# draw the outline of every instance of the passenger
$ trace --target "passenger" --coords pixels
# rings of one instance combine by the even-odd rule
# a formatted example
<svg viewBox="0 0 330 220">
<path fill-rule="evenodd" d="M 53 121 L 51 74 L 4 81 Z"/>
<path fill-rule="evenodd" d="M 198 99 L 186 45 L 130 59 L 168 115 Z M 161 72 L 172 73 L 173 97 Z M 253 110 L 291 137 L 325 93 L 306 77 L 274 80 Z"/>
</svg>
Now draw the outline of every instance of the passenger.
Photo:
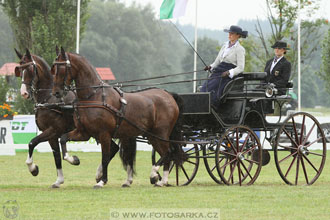
<svg viewBox="0 0 330 220">
<path fill-rule="evenodd" d="M 283 41 L 278 41 L 271 47 L 274 48 L 275 57 L 267 61 L 265 67 L 264 71 L 267 73 L 266 82 L 267 83 L 273 83 L 278 90 L 278 95 L 282 95 L 286 94 L 286 86 L 289 80 L 291 71 L 291 63 L 283 56 L 286 54 L 286 50 L 288 50 L 287 43 Z"/>
<path fill-rule="evenodd" d="M 200 91 L 203 92 L 211 92 L 211 102 L 214 106 L 218 107 L 221 95 L 222 97 L 223 90 L 226 84 L 233 79 L 233 77 L 243 72 L 245 64 L 245 49 L 241 46 L 239 42 L 239 38 L 245 38 L 249 35 L 247 31 L 243 31 L 241 27 L 232 25 L 234 26 L 230 26 L 230 30 L 226 29 L 223 31 L 229 33 L 228 37 L 229 41 L 224 44 L 221 49 L 216 59 L 211 65 L 204 68 L 205 71 L 210 70 L 212 74 L 209 78 L 203 85 Z"/>
</svg>

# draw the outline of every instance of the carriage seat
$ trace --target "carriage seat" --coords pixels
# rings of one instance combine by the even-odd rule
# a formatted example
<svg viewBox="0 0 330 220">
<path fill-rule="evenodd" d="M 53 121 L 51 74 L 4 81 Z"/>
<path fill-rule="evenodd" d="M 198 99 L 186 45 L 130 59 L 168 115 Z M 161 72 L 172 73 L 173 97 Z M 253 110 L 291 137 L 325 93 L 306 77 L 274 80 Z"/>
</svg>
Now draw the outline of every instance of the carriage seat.
<svg viewBox="0 0 330 220">
<path fill-rule="evenodd" d="M 227 83 L 223 90 L 222 96 L 220 97 L 220 101 L 222 101 L 231 93 L 237 93 L 239 94 L 243 93 L 244 83 L 244 77 L 241 76 L 237 76 L 232 80 Z"/>
<path fill-rule="evenodd" d="M 226 97 L 236 98 L 244 96 L 244 98 L 247 94 L 243 92 L 244 84 L 245 81 L 265 80 L 267 73 L 265 72 L 244 72 L 246 73 L 241 73 L 236 76 L 236 78 L 235 78 L 226 85 L 223 91 L 223 95 L 220 98 L 221 102 L 222 100 L 223 102 Z M 263 97 L 264 95 L 264 91 L 255 91 L 253 92 L 249 92 L 248 96 L 255 97 Z"/>
<path fill-rule="evenodd" d="M 262 80 L 265 80 L 266 79 L 267 73 L 265 72 L 246 72 L 244 73 L 238 74 L 244 77 L 244 81 Z"/>
</svg>

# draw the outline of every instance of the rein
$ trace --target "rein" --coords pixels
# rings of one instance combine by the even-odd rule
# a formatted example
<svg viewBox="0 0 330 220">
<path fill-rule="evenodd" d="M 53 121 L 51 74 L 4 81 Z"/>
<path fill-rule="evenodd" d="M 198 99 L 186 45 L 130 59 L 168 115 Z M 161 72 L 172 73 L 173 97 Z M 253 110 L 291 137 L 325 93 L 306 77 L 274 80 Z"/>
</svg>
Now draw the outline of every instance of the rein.
<svg viewBox="0 0 330 220">
<path fill-rule="evenodd" d="M 147 131 L 131 121 L 127 119 L 123 113 L 107 103 L 94 101 L 78 101 L 80 102 L 76 103 L 75 107 L 80 108 L 102 108 L 112 113 L 116 116 L 125 121 L 132 126 L 141 131 L 145 134 L 144 135 L 150 136 L 162 141 L 171 143 L 184 144 L 182 145 L 191 144 L 207 144 L 211 142 L 207 141 L 183 141 L 171 140 L 165 139 Z"/>
<path fill-rule="evenodd" d="M 171 74 L 159 76 L 146 78 L 138 79 L 123 81 L 114 83 L 110 83 L 110 85 L 121 84 L 130 82 L 134 82 L 143 81 L 157 79 L 169 77 L 181 75 L 189 74 L 197 72 L 201 72 L 205 70 L 196 70 L 198 71 L 182 72 L 184 73 Z"/>
</svg>

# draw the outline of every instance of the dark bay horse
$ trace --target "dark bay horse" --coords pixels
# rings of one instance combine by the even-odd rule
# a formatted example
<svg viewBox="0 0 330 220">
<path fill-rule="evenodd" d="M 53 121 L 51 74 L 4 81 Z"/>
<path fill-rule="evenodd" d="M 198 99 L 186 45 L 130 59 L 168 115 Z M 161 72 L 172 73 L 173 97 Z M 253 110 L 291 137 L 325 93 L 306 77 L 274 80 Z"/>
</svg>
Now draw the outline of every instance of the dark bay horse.
<svg viewBox="0 0 330 220">
<path fill-rule="evenodd" d="M 48 141 L 53 151 L 53 155 L 55 160 L 55 164 L 57 169 L 57 179 L 52 186 L 54 188 L 59 188 L 64 182 L 58 138 L 59 139 L 62 134 L 66 133 L 74 129 L 74 123 L 72 117 L 73 113 L 68 111 L 64 111 L 60 109 L 51 109 L 44 107 L 40 107 L 41 105 L 46 103 L 48 104 L 55 103 L 59 101 L 51 92 L 53 85 L 53 77 L 50 72 L 50 66 L 40 57 L 35 55 L 31 55 L 30 51 L 27 48 L 25 56 L 23 55 L 15 49 L 16 54 L 20 60 L 20 66 L 15 67 L 15 75 L 22 78 L 21 91 L 21 95 L 26 99 L 32 98 L 36 105 L 36 111 L 35 115 L 38 128 L 43 132 L 31 140 L 29 144 L 29 151 L 26 163 L 33 176 L 37 176 L 39 172 L 38 166 L 33 163 L 33 159 L 32 157 L 34 148 L 40 143 L 43 142 Z M 62 145 L 63 159 L 74 165 L 79 165 L 79 161 L 78 157 L 69 155 L 66 149 L 66 145 Z M 71 91 L 64 99 L 64 102 L 71 104 L 75 97 Z"/>
<path fill-rule="evenodd" d="M 94 188 L 102 188 L 107 182 L 107 169 L 113 155 L 117 148 L 111 138 L 116 138 L 120 139 L 120 148 L 124 157 L 130 158 L 128 163 L 126 160 L 128 178 L 124 185 L 129 186 L 132 182 L 133 169 L 132 156 L 136 150 L 136 146 L 131 149 L 136 137 L 140 135 L 147 137 L 149 142 L 160 155 L 163 159 L 164 171 L 162 180 L 158 180 L 159 163 L 153 166 L 150 178 L 151 182 L 159 186 L 168 185 L 168 179 L 170 158 L 175 157 L 178 148 L 164 140 L 169 140 L 179 115 L 179 107 L 175 96 L 161 89 L 150 89 L 134 93 L 123 93 L 117 89 L 107 85 L 101 80 L 94 67 L 83 57 L 79 55 L 71 53 L 66 53 L 62 47 L 52 67 L 51 71 L 55 76 L 53 94 L 60 98 L 63 94 L 63 92 L 74 80 L 78 99 L 74 106 L 75 110 L 74 117 L 76 129 L 63 136 L 60 141 L 86 141 L 92 136 L 101 144 L 102 154 L 102 161 L 97 173 L 98 181 Z M 177 157 L 177 161 L 181 160 Z"/>
</svg>

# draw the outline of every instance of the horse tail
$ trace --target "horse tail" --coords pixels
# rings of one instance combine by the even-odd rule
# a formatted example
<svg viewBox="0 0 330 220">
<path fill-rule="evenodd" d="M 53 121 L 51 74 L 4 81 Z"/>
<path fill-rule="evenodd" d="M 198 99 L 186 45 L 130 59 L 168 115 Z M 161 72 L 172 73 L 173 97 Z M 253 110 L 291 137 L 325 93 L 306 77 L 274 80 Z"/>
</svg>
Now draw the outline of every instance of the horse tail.
<svg viewBox="0 0 330 220">
<path fill-rule="evenodd" d="M 133 171 L 133 174 L 136 174 L 135 169 L 136 151 L 136 147 L 137 149 L 136 143 L 136 139 L 135 137 L 131 137 L 131 138 L 120 139 L 120 157 L 124 168 L 126 172 L 127 170 L 127 166 L 129 165 Z"/>
<path fill-rule="evenodd" d="M 183 117 L 182 115 L 184 103 L 182 97 L 179 95 L 175 93 L 171 93 L 171 94 L 179 108 L 179 115 L 176 122 L 170 135 L 170 140 L 173 140 L 182 141 L 182 121 Z M 180 165 L 187 159 L 185 154 L 183 150 L 182 149 L 182 144 L 172 142 L 170 143 L 171 153 L 171 160 L 172 160 L 178 165 Z"/>
</svg>

